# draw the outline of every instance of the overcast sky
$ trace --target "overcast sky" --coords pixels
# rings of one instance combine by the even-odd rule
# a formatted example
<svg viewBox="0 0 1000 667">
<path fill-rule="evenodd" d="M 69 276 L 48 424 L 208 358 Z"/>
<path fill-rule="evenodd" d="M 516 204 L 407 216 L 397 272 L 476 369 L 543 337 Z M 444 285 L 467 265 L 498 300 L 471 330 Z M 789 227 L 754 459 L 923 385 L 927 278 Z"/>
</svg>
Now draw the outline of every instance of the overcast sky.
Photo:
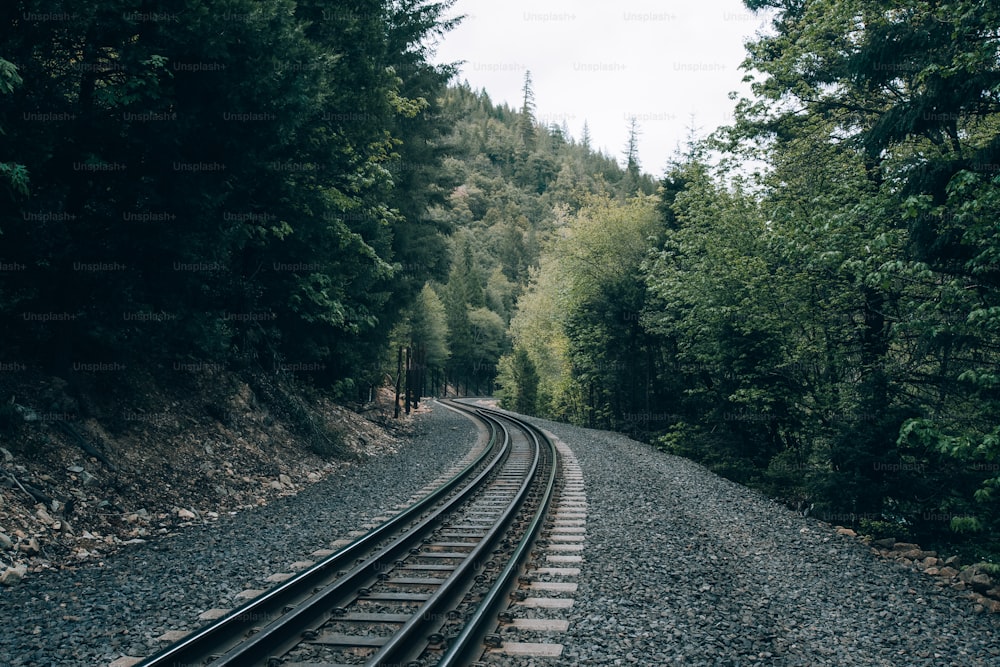
<svg viewBox="0 0 1000 667">
<path fill-rule="evenodd" d="M 437 62 L 464 61 L 459 80 L 466 80 L 476 89 L 485 88 L 493 100 L 519 108 L 525 71 L 531 70 L 538 120 L 547 124 L 567 122 L 572 135 L 579 140 L 585 119 L 588 123 L 593 145 L 621 160 L 628 138 L 628 117 L 637 116 L 641 132 L 639 157 L 643 170 L 658 177 L 686 138 L 693 119 L 702 136 L 730 120 L 734 103 L 727 98 L 730 91 L 750 93 L 739 66 L 745 56 L 744 42 L 766 27 L 765 19 L 746 10 L 740 0 L 610 0 L 457 0 L 451 15 L 466 14 L 466 20 L 437 44 Z"/>
</svg>

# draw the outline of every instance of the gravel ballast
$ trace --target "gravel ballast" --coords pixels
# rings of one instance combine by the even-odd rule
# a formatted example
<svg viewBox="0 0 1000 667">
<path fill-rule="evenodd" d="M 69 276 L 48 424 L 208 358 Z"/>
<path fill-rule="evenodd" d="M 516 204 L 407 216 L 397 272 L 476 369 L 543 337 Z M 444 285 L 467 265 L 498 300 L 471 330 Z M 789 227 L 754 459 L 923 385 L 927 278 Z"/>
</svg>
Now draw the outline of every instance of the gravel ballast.
<svg viewBox="0 0 1000 667">
<path fill-rule="evenodd" d="M 608 665 L 816 666 L 831 665 L 1000 666 L 999 616 L 974 612 L 972 603 L 930 577 L 878 558 L 860 540 L 836 534 L 832 527 L 796 514 L 689 461 L 662 453 L 620 435 L 531 419 L 557 435 L 572 449 L 582 469 L 588 504 L 585 547 L 573 606 L 559 613 L 571 622 L 567 631 L 549 639 L 564 644 L 561 658 L 511 659 L 511 664 Z M 436 404 L 431 413 L 417 416 L 418 433 L 393 454 L 360 462 L 341 474 L 259 508 L 181 531 L 179 535 L 130 547 L 96 565 L 30 577 L 16 587 L 0 589 L 0 665 L 105 665 L 122 655 L 146 655 L 163 646 L 154 639 L 169 630 L 190 630 L 201 625 L 196 616 L 210 608 L 236 606 L 239 591 L 267 587 L 263 579 L 358 529 L 370 518 L 386 513 L 440 475 L 469 452 L 477 432 L 470 421 Z"/>
<path fill-rule="evenodd" d="M 566 634 L 549 639 L 565 644 L 559 665 L 765 665 L 806 667 L 851 665 L 963 667 L 1000 665 L 1000 615 L 974 611 L 974 604 L 955 590 L 937 585 L 935 578 L 882 559 L 858 539 L 837 534 L 832 526 L 797 514 L 747 488 L 725 480 L 689 460 L 669 455 L 617 434 L 531 419 L 563 440 L 573 451 L 582 469 L 589 507 L 584 556 L 574 605 L 564 617 L 571 622 Z"/>
<path fill-rule="evenodd" d="M 130 546 L 104 560 L 103 565 L 90 564 L 28 577 L 20 585 L 0 589 L 0 666 L 106 665 L 123 655 L 145 656 L 165 646 L 155 639 L 170 630 L 194 630 L 202 624 L 197 615 L 212 608 L 232 608 L 243 602 L 235 597 L 243 590 L 268 588 L 265 579 L 275 572 L 287 572 L 291 563 L 310 559 L 310 554 L 362 527 L 369 519 L 384 514 L 441 475 L 471 450 L 478 434 L 473 422 L 438 405 L 429 413 L 415 415 L 416 434 L 404 440 L 398 452 L 359 462 L 295 495 L 280 498 L 262 507 L 222 517 L 215 523 L 189 527 L 174 536 Z"/>
</svg>

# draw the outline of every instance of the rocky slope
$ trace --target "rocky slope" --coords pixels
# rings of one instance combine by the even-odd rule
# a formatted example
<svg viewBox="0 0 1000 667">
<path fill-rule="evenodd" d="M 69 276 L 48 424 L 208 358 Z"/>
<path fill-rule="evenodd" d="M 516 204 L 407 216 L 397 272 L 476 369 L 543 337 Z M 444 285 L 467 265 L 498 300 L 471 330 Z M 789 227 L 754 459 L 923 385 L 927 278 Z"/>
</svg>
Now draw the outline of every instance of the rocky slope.
<svg viewBox="0 0 1000 667">
<path fill-rule="evenodd" d="M 394 451 L 407 427 L 404 420 L 391 420 L 387 395 L 363 415 L 269 379 L 254 379 L 254 388 L 234 375 L 215 368 L 170 369 L 164 378 L 123 376 L 104 386 L 87 386 L 91 378 L 74 378 L 73 384 L 58 378 L 20 375 L 18 387 L 0 386 L 4 407 L 0 421 L 0 584 L 10 586 L 35 573 L 100 561 L 123 545 L 135 544 L 232 513 L 244 511 L 298 491 L 344 469 L 357 458 Z"/>
</svg>

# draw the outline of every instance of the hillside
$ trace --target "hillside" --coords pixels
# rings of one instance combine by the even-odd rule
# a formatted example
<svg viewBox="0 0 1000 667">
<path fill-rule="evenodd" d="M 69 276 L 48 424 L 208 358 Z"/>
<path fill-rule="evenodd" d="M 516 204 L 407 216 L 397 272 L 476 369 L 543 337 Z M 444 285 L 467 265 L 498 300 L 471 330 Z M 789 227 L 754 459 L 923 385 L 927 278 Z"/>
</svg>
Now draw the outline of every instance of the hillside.
<svg viewBox="0 0 1000 667">
<path fill-rule="evenodd" d="M 61 379 L 23 371 L 15 387 L 9 381 L 1 388 L 16 401 L 6 403 L 0 466 L 0 566 L 34 572 L 101 560 L 122 546 L 172 534 L 188 525 L 216 520 L 220 514 L 238 512 L 298 491 L 333 474 L 348 474 L 353 461 L 394 451 L 409 428 L 409 419 L 391 420 L 391 395 L 368 405 L 362 415 L 292 383 L 258 379 L 252 387 L 232 373 L 212 368 L 160 368 L 117 376 L 113 385 L 93 375 L 72 385 Z M 89 454 L 81 448 L 77 435 L 93 450 Z"/>
</svg>

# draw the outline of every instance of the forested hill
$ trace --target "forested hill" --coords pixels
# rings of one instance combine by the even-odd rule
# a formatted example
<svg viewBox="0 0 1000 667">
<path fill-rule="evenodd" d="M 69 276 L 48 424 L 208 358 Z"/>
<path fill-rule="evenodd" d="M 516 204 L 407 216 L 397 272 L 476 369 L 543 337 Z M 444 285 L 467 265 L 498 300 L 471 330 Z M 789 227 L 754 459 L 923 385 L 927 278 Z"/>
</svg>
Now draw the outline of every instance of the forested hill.
<svg viewBox="0 0 1000 667">
<path fill-rule="evenodd" d="M 449 238 L 451 269 L 445 280 L 431 280 L 393 334 L 393 350 L 405 345 L 422 352 L 427 370 L 425 388 L 439 392 L 447 386 L 463 393 L 491 392 L 501 356 L 510 351 L 507 330 L 516 302 L 538 268 L 540 256 L 553 245 L 579 210 L 595 201 L 623 201 L 628 197 L 653 193 L 656 182 L 641 170 L 635 155 L 635 133 L 631 146 L 624 146 L 622 162 L 590 147 L 587 131 L 577 141 L 562 124 L 544 124 L 535 118 L 530 72 L 525 78 L 520 108 L 493 103 L 486 91 L 472 91 L 466 83 L 449 88 L 442 102 L 443 113 L 451 120 L 453 130 L 444 141 L 442 176 L 451 186 L 446 200 L 431 207 L 430 216 L 443 229 L 453 230 Z M 392 356 L 387 371 L 395 364 Z"/>
</svg>

